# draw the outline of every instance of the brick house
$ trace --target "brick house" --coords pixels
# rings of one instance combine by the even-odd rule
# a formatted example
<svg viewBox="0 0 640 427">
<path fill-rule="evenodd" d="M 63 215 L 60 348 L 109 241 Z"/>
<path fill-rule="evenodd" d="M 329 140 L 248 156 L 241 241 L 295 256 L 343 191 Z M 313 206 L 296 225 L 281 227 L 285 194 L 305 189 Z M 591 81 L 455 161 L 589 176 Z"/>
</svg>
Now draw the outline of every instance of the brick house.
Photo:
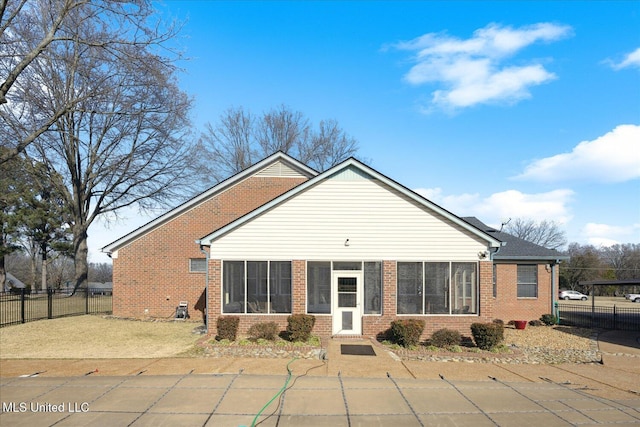
<svg viewBox="0 0 640 427">
<path fill-rule="evenodd" d="M 253 322 L 275 321 L 284 329 L 289 313 L 307 313 L 316 316 L 316 335 L 375 335 L 387 329 L 393 319 L 416 317 L 426 319 L 425 337 L 435 330 L 447 327 L 467 332 L 472 322 L 496 320 L 531 320 L 551 311 L 558 280 L 557 265 L 565 256 L 492 229 L 474 218 L 461 218 L 352 158 L 320 174 L 283 153 L 276 153 L 102 249 L 113 257 L 114 285 L 113 314 L 128 317 L 172 317 L 179 301 L 188 301 L 192 318 L 198 312 L 207 322 L 209 331 L 215 334 L 217 318 L 224 314 L 241 316 L 240 332 L 244 334 Z"/>
</svg>

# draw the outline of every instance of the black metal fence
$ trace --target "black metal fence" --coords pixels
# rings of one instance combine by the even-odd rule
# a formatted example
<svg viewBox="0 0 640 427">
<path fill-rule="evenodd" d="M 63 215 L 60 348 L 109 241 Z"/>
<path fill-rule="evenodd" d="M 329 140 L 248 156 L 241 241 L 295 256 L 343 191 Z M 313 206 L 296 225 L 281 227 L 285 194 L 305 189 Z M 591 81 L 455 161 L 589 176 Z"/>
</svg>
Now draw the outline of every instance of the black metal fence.
<svg viewBox="0 0 640 427">
<path fill-rule="evenodd" d="M 107 292 L 103 289 L 78 289 L 74 294 L 68 291 L 52 290 L 41 293 L 31 293 L 22 289 L 14 292 L 0 292 L 0 327 L 37 320 L 79 315 L 104 313 L 109 315 L 112 311 L 112 296 L 110 291 Z"/>
<path fill-rule="evenodd" d="M 638 307 L 602 306 L 595 306 L 575 304 L 559 303 L 558 306 L 560 324 L 579 326 L 581 327 L 640 331 L 640 304 Z"/>
</svg>

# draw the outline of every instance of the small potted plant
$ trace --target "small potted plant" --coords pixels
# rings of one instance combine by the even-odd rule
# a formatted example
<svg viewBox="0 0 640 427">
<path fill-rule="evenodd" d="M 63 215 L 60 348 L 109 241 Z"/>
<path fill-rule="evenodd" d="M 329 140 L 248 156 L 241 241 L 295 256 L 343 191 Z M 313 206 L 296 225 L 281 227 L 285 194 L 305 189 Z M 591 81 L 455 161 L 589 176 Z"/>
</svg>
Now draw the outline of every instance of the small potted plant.
<svg viewBox="0 0 640 427">
<path fill-rule="evenodd" d="M 516 320 L 514 321 L 515 327 L 516 329 L 523 330 L 526 328 L 527 322 L 526 320 Z"/>
</svg>

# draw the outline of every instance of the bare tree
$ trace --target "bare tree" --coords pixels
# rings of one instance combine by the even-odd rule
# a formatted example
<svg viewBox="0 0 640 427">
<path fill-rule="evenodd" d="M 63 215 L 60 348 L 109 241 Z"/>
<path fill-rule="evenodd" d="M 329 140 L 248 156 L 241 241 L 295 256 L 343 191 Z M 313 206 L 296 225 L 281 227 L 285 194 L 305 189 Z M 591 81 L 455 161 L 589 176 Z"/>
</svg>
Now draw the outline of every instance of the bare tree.
<svg viewBox="0 0 640 427">
<path fill-rule="evenodd" d="M 557 249 L 567 244 L 566 233 L 560 229 L 558 225 L 553 221 L 544 220 L 539 222 L 531 219 L 517 218 L 505 225 L 504 230 L 505 232 L 520 238 L 550 249 Z"/>
<path fill-rule="evenodd" d="M 319 171 L 323 171 L 354 155 L 358 149 L 358 142 L 343 130 L 335 120 L 326 120 L 319 123 L 317 131 L 313 129 L 308 120 L 301 112 L 293 111 L 284 104 L 268 111 L 257 118 L 241 107 L 227 109 L 221 116 L 216 126 L 207 123 L 205 132 L 201 135 L 200 144 L 203 153 L 209 153 L 203 160 L 203 166 L 217 182 L 243 170 L 262 158 L 279 151 L 284 152 Z"/>
<path fill-rule="evenodd" d="M 177 29 L 160 25 L 152 20 L 153 14 L 152 1 L 146 0 L 0 0 L 0 122 L 0 140 L 7 149 L 0 157 L 1 163 L 21 152 L 41 135 L 49 130 L 63 115 L 77 107 L 79 103 L 91 96 L 87 90 L 69 94 L 46 111 L 32 108 L 30 97 L 32 89 L 40 89 L 36 70 L 42 57 L 70 41 L 89 50 L 102 50 L 115 61 L 129 61 L 135 59 L 130 56 L 131 48 L 137 46 L 157 46 L 174 35 Z M 82 31 L 81 28 L 93 28 L 95 31 Z"/>
<path fill-rule="evenodd" d="M 301 160 L 310 166 L 320 171 L 326 170 L 336 165 L 347 158 L 351 156 L 357 151 L 358 147 L 357 141 L 348 135 L 338 124 L 336 120 L 328 120 L 320 122 L 318 131 L 314 133 L 311 139 L 311 144 L 307 145 L 301 153 Z"/>
<path fill-rule="evenodd" d="M 577 288 L 580 281 L 584 281 L 593 280 L 600 277 L 604 268 L 597 249 L 590 245 L 581 245 L 577 243 L 572 243 L 568 245 L 567 254 L 570 258 L 568 262 L 560 264 L 560 277 L 561 287 L 568 288 L 575 290 Z"/>
<path fill-rule="evenodd" d="M 121 49 L 105 48 L 104 43 L 88 44 L 77 40 L 101 40 L 113 30 L 112 26 L 97 26 L 92 18 L 93 9 L 78 8 L 67 16 L 69 37 L 41 55 L 32 66 L 31 77 L 39 83 L 28 93 L 30 108 L 40 115 L 51 116 L 62 106 L 72 103 L 46 133 L 41 134 L 28 151 L 63 176 L 64 187 L 60 189 L 71 212 L 75 269 L 75 287 L 86 284 L 88 274 L 87 241 L 89 227 L 97 217 L 106 213 L 117 215 L 119 209 L 133 205 L 144 209 L 186 198 L 191 192 L 193 156 L 188 117 L 191 101 L 178 87 L 175 80 L 176 68 L 174 55 L 164 56 L 157 53 L 156 27 L 148 29 L 151 39 L 143 32 L 131 31 L 126 35 L 135 42 L 120 45 Z"/>
<path fill-rule="evenodd" d="M 309 141 L 310 127 L 308 119 L 300 112 L 292 111 L 284 104 L 265 113 L 260 121 L 256 124 L 256 138 L 261 150 L 261 156 L 265 157 L 275 152 L 281 151 L 287 153 L 296 153 L 300 154 Z"/>
<path fill-rule="evenodd" d="M 205 126 L 205 133 L 201 136 L 200 145 L 204 152 L 208 152 L 208 159 L 203 163 L 216 183 L 251 166 L 258 156 L 253 142 L 254 120 L 250 113 L 245 111 L 241 108 L 229 108 L 223 113 L 217 126 L 213 127 L 209 122 Z"/>
<path fill-rule="evenodd" d="M 640 244 L 617 244 L 612 246 L 602 248 L 600 252 L 604 263 L 613 270 L 613 279 L 621 280 L 630 279 L 640 279 Z"/>
</svg>

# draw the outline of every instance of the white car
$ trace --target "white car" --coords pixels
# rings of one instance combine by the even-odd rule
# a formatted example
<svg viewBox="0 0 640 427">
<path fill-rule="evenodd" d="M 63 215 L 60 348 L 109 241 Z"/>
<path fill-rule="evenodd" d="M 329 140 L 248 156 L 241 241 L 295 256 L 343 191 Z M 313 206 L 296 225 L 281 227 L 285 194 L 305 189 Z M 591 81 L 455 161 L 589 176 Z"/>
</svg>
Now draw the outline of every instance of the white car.
<svg viewBox="0 0 640 427">
<path fill-rule="evenodd" d="M 640 294 L 627 294 L 626 293 L 625 298 L 633 302 L 635 302 L 640 303 Z"/>
<path fill-rule="evenodd" d="M 561 291 L 559 294 L 559 299 L 568 300 L 579 300 L 586 301 L 588 298 L 588 296 L 581 293 L 577 291 L 569 290 L 564 290 L 566 291 Z"/>
</svg>

